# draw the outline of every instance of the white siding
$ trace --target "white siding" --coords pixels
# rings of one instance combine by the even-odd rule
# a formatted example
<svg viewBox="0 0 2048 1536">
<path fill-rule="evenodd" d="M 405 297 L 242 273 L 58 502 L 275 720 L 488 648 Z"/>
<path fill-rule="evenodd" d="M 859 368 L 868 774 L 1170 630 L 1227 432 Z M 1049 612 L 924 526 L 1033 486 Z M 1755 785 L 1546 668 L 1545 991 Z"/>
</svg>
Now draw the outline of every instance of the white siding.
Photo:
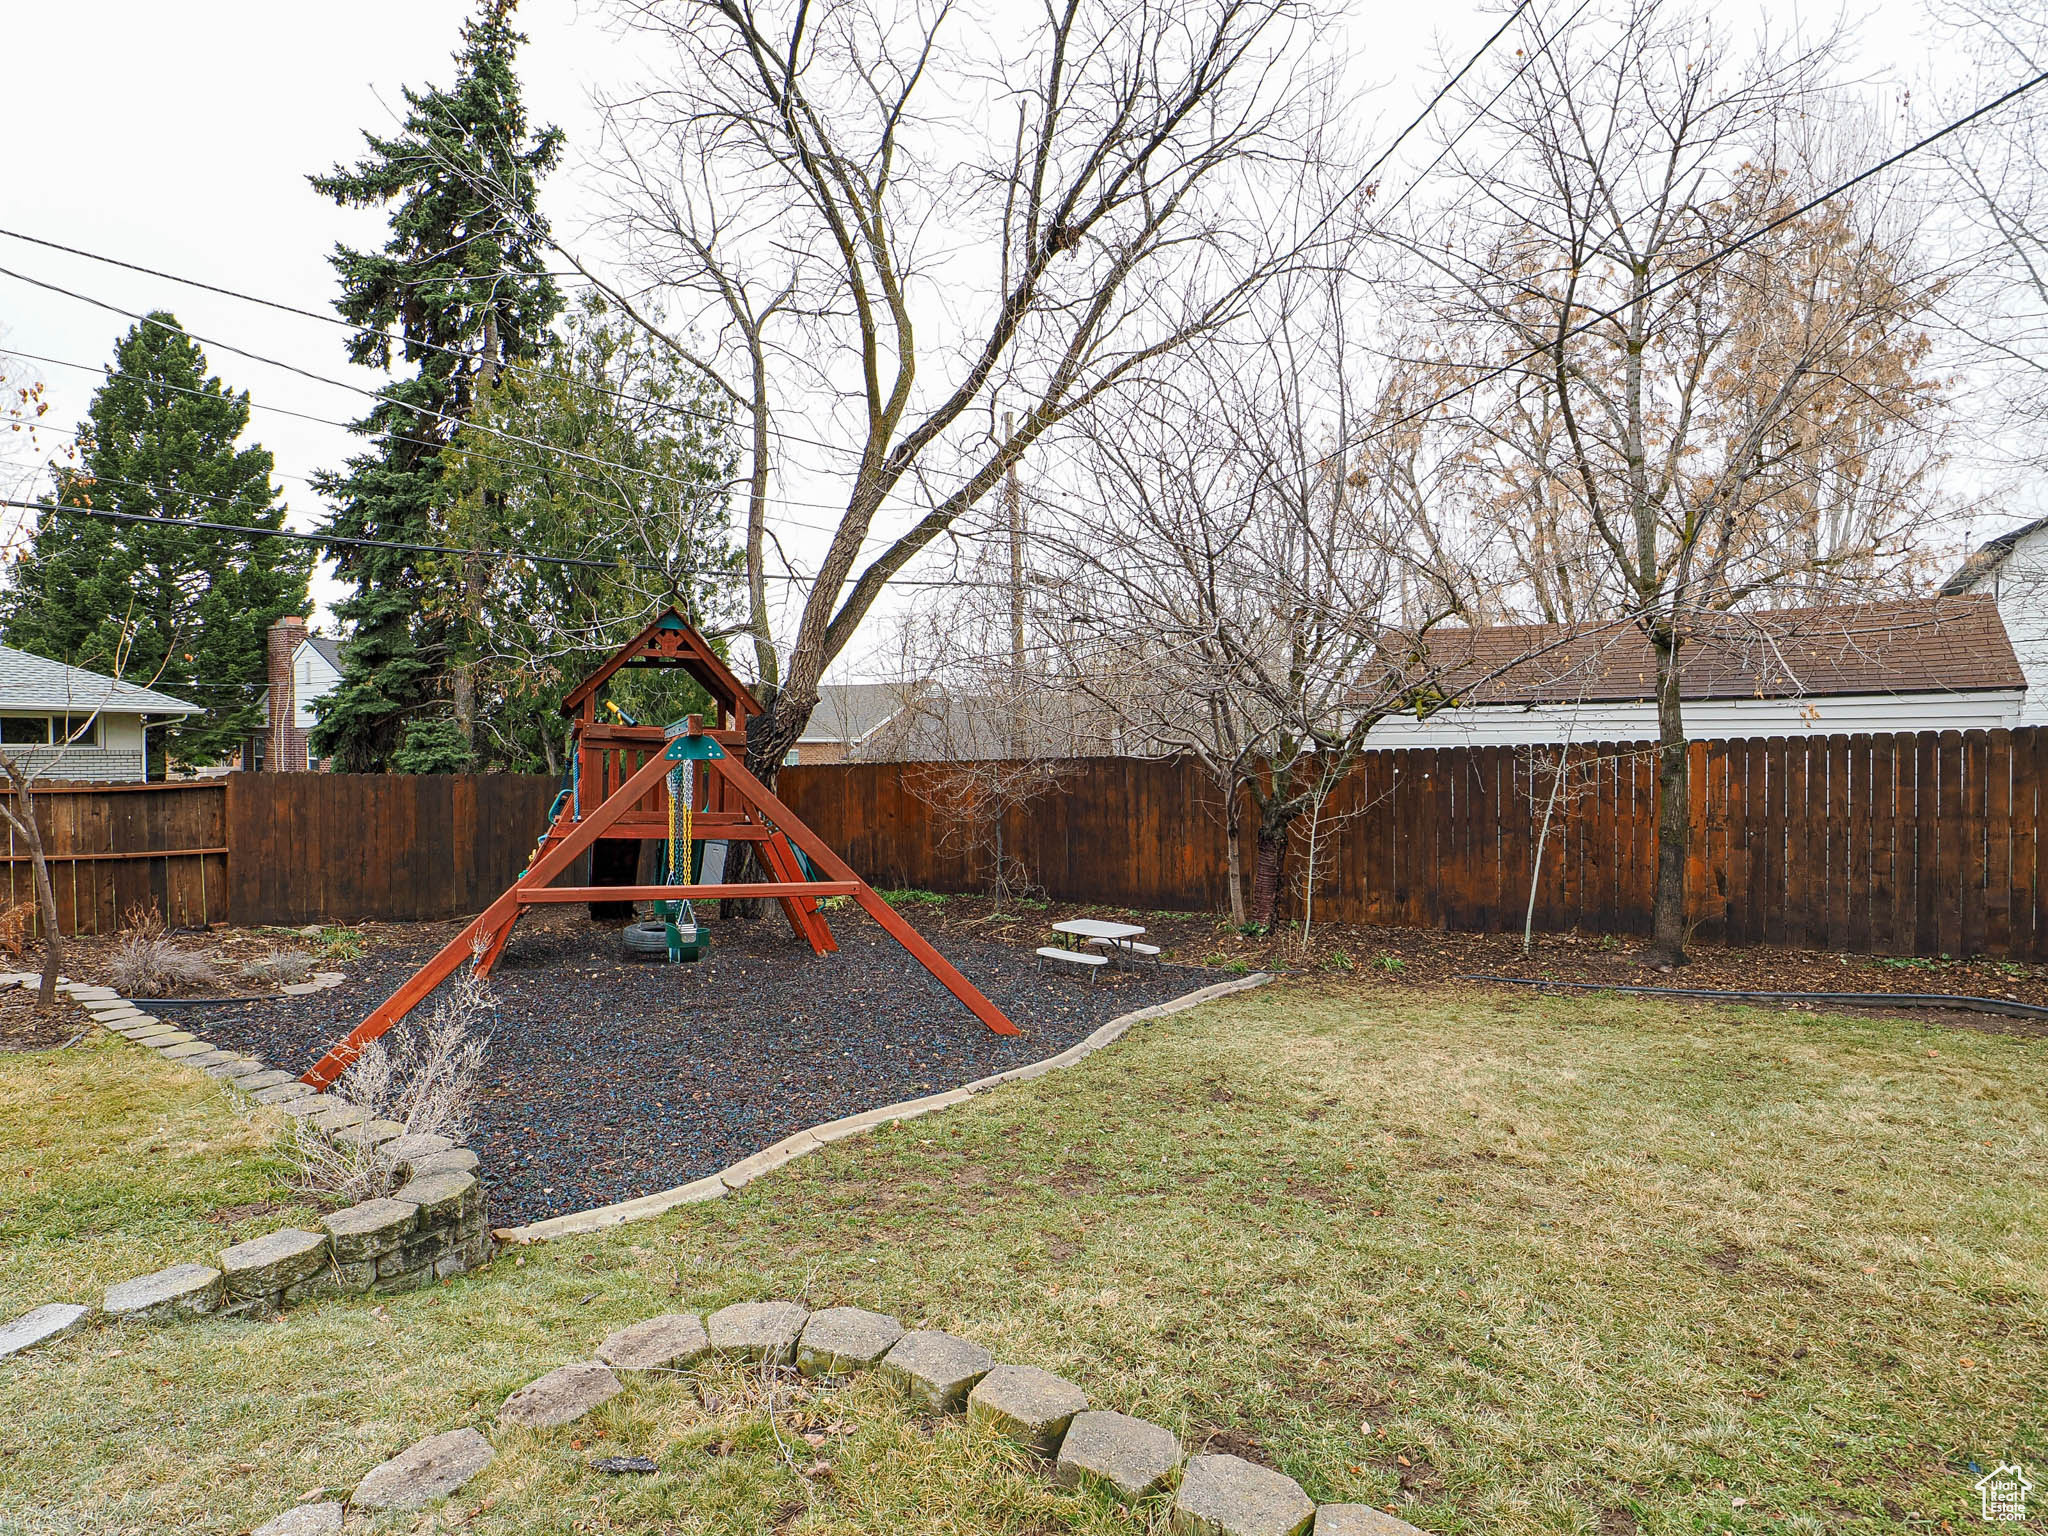
<svg viewBox="0 0 2048 1536">
<path fill-rule="evenodd" d="M 302 641 L 295 650 L 292 660 L 293 675 L 294 725 L 301 729 L 310 730 L 318 723 L 313 706 L 315 702 L 331 693 L 340 681 L 340 674 L 309 641 Z"/>
<path fill-rule="evenodd" d="M 2025 695 L 2019 689 L 1975 692 L 1686 701 L 1683 712 L 1688 736 L 1699 741 L 1761 737 L 2013 728 L 2021 723 Z M 1535 707 L 1479 706 L 1445 711 L 1424 720 L 1404 717 L 1386 719 L 1373 728 L 1367 745 L 1373 749 L 1423 748 L 1655 740 L 1657 729 L 1654 705 L 1647 703 L 1592 703 Z M 2043 665 L 2048 667 L 2048 635 L 2044 635 Z"/>
<path fill-rule="evenodd" d="M 2048 528 L 2021 537 L 1986 583 L 1980 583 L 1974 590 L 1990 590 L 2027 681 L 2027 700 L 2018 723 L 2030 726 L 2048 724 Z"/>
</svg>

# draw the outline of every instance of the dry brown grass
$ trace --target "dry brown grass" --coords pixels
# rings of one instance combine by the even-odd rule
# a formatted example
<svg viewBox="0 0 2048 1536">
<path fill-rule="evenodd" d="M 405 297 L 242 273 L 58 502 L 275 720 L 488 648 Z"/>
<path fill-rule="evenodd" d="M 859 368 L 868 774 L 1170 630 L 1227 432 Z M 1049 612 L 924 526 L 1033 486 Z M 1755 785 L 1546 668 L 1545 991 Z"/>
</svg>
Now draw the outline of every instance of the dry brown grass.
<svg viewBox="0 0 2048 1536">
<path fill-rule="evenodd" d="M 566 1432 L 505 1435 L 490 1428 L 503 1395 L 637 1317 L 781 1294 L 887 1310 L 1073 1377 L 1100 1401 L 1283 1468 L 1319 1498 L 1386 1504 L 1442 1536 L 1644 1532 L 1871 1533 L 1975 1526 L 1971 1463 L 2048 1460 L 2038 1404 L 2048 1399 L 2048 1132 L 2038 1043 L 1883 1020 L 1815 1018 L 1604 998 L 1548 999 L 1290 984 L 1153 1024 L 1083 1065 L 795 1163 L 726 1200 L 515 1257 L 427 1294 L 293 1309 L 276 1325 L 230 1322 L 76 1338 L 0 1374 L 0 1518 L 55 1510 L 93 1532 L 242 1532 L 318 1484 L 340 1488 L 424 1431 L 473 1422 L 495 1435 L 501 1456 L 437 1521 L 482 1536 L 613 1530 L 690 1533 L 1124 1533 L 1157 1515 L 1054 1489 L 1039 1468 L 959 1420 L 922 1424 L 876 1381 L 770 1407 L 742 1381 L 647 1380 Z M 607 1453 L 653 1455 L 659 1476 L 609 1480 L 586 1465 Z"/>
</svg>

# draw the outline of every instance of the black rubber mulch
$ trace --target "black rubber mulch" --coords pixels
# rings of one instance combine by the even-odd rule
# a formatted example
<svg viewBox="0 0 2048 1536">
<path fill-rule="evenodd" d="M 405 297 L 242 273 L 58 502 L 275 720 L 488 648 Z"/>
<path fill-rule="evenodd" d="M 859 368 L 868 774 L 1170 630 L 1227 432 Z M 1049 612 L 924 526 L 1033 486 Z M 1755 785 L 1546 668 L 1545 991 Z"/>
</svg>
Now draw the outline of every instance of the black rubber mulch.
<svg viewBox="0 0 2048 1536">
<path fill-rule="evenodd" d="M 1180 995 L 1217 978 L 1210 972 L 1171 966 L 1085 975 L 1039 971 L 1030 951 L 944 934 L 937 946 L 1019 1025 L 1020 1038 L 990 1033 L 864 914 L 833 913 L 838 954 L 818 958 L 793 938 L 777 912 L 753 921 L 716 923 L 709 964 L 690 968 L 623 960 L 619 929 L 590 923 L 576 908 L 528 916 L 490 979 L 496 997 L 475 1146 L 482 1160 L 495 1225 L 517 1224 L 656 1192 L 708 1174 L 807 1126 L 946 1088 L 1059 1052 L 1114 1016 Z M 425 924 L 416 930 L 390 929 L 365 959 L 341 966 L 350 982 L 310 996 L 177 1011 L 179 1022 L 214 1042 L 302 1071 L 443 943 L 454 927 Z"/>
</svg>

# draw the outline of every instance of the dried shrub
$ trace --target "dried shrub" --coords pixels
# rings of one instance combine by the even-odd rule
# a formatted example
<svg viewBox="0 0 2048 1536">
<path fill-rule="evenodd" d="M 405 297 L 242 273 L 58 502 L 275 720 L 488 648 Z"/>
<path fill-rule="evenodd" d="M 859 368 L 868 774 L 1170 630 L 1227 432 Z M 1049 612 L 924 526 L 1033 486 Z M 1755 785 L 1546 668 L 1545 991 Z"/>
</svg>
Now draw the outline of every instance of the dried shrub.
<svg viewBox="0 0 2048 1536">
<path fill-rule="evenodd" d="M 125 916 L 125 926 L 107 967 L 111 986 L 126 996 L 169 996 L 184 992 L 201 993 L 219 989 L 226 984 L 218 967 L 205 956 L 179 948 L 169 934 L 159 911 L 153 906 L 137 905 L 130 908 Z"/>
<path fill-rule="evenodd" d="M 463 969 L 422 1009 L 368 1045 L 328 1091 L 363 1110 L 368 1117 L 403 1124 L 406 1134 L 439 1134 L 459 1143 L 468 1138 L 478 1097 L 478 1081 L 489 1038 L 482 1032 L 497 1004 L 487 984 L 471 969 Z M 295 1186 L 307 1192 L 335 1197 L 352 1203 L 392 1193 L 399 1181 L 395 1167 L 373 1150 L 334 1144 L 304 1122 L 294 1121 L 287 1153 L 296 1168 Z"/>
<path fill-rule="evenodd" d="M 301 951 L 290 949 L 275 949 L 243 963 L 241 970 L 244 977 L 252 981 L 273 986 L 302 984 L 310 978 L 314 969 L 312 959 Z"/>
<path fill-rule="evenodd" d="M 24 954 L 28 940 L 36 921 L 36 903 L 31 899 L 16 903 L 0 913 L 0 949 L 13 958 L 20 959 Z"/>
</svg>

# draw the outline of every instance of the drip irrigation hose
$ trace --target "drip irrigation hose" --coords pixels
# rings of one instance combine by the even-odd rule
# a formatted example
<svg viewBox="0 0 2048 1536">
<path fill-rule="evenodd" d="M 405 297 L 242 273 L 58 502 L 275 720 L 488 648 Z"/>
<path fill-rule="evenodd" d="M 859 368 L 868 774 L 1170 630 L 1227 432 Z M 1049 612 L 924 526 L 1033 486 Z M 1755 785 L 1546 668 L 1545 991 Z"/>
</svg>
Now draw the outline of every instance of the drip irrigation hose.
<svg viewBox="0 0 2048 1536">
<path fill-rule="evenodd" d="M 1472 973 L 1457 976 L 1462 981 L 1587 991 L 1598 991 L 1729 1002 L 1806 1003 L 1851 1007 L 1888 1008 L 1941 1008 L 1980 1012 L 2033 1020 L 2048 1020 L 2048 1008 L 2004 999 L 1942 994 L 1755 991 L 1576 982 Z"/>
</svg>

